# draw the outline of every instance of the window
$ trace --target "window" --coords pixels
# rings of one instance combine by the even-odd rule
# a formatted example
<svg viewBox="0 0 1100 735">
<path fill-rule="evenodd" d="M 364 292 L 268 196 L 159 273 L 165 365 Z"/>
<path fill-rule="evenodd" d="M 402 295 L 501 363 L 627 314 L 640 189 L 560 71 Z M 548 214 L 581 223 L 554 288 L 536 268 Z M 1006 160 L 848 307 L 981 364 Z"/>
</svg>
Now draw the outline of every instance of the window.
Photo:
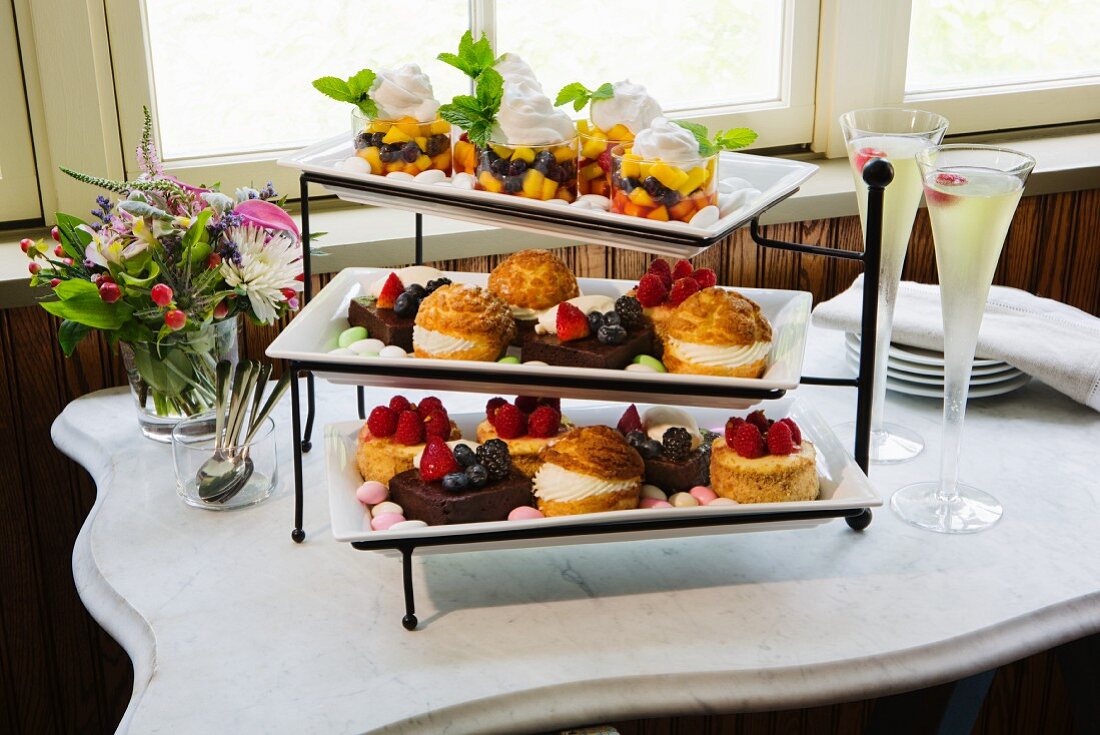
<svg viewBox="0 0 1100 735">
<path fill-rule="evenodd" d="M 4 141 L 0 148 L 0 222 L 31 220 L 41 217 L 35 162 L 29 123 L 28 111 L 21 71 L 22 67 L 13 11 L 11 3 L 0 3 L 0 69 L 6 70 L 0 77 L 0 140 Z"/>
</svg>

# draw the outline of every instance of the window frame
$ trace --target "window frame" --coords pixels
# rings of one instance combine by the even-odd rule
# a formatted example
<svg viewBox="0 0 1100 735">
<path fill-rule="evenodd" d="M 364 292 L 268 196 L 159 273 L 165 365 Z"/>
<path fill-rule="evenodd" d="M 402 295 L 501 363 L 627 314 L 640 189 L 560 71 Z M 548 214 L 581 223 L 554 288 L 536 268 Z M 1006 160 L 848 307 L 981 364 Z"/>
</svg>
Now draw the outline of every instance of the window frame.
<svg viewBox="0 0 1100 735">
<path fill-rule="evenodd" d="M 10 3 L 2 3 L 0 7 L 0 67 L 13 69 L 15 73 L 0 76 L 0 99 L 4 112 L 0 117 L 0 139 L 5 142 L 0 151 L 0 223 L 33 221 L 42 218 L 42 211 L 24 76 L 24 64 L 14 9 Z"/>
</svg>

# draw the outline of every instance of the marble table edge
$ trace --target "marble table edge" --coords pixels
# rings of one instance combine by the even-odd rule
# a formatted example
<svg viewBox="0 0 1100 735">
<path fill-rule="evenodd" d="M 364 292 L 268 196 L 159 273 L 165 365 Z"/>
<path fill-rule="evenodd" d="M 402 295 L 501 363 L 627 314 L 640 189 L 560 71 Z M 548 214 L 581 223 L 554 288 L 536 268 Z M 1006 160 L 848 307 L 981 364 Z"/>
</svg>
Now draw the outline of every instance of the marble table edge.
<svg viewBox="0 0 1100 735">
<path fill-rule="evenodd" d="M 131 698 L 116 731 L 125 733 L 155 672 L 156 662 L 156 639 L 150 624 L 110 583 L 100 572 L 91 543 L 92 529 L 104 498 L 102 488 L 107 487 L 114 472 L 109 448 L 99 443 L 96 436 L 71 423 L 65 409 L 51 425 L 51 439 L 59 450 L 88 471 L 96 486 L 96 499 L 74 543 L 72 564 L 74 580 L 79 597 L 92 617 L 120 644 L 130 658 L 134 669 L 134 680 Z"/>
</svg>

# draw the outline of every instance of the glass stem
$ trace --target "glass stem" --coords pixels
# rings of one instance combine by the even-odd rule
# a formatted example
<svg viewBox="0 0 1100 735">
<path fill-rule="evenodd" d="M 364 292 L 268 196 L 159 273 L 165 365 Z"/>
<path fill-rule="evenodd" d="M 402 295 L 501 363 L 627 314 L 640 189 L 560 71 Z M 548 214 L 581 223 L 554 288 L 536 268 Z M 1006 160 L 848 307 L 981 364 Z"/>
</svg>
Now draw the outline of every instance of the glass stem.
<svg viewBox="0 0 1100 735">
<path fill-rule="evenodd" d="M 945 377 L 940 484 L 936 499 L 942 503 L 952 503 L 958 501 L 958 467 L 967 399 L 980 322 L 974 325 L 950 324 L 945 319 Z"/>
<path fill-rule="evenodd" d="M 883 268 L 880 273 L 877 327 L 875 346 L 875 361 L 874 390 L 872 402 L 872 422 L 871 427 L 872 435 L 883 433 L 888 357 L 891 340 L 895 303 L 899 284 L 900 274 L 885 273 Z M 865 348 L 865 344 L 861 342 L 861 349 Z"/>
</svg>

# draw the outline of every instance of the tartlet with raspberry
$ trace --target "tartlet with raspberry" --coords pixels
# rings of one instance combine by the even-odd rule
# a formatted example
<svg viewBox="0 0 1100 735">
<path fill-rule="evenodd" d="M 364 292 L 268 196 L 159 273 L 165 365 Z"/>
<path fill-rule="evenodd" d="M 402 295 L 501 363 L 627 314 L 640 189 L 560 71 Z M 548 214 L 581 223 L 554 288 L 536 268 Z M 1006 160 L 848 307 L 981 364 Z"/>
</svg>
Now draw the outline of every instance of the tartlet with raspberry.
<svg viewBox="0 0 1100 735">
<path fill-rule="evenodd" d="M 793 420 L 786 418 L 775 421 L 768 420 L 759 409 L 745 418 L 731 417 L 726 424 L 724 435 L 712 441 L 710 470 L 711 488 L 717 495 L 742 503 L 783 502 L 815 500 L 819 495 L 820 485 L 816 469 L 816 451 L 812 442 L 802 437 L 800 429 Z"/>
<path fill-rule="evenodd" d="M 508 447 L 511 459 L 516 468 L 527 477 L 533 477 L 543 463 L 538 454 L 543 448 L 567 432 L 573 425 L 560 413 L 560 400 L 519 396 L 513 404 L 500 397 L 491 398 L 486 407 L 486 419 L 477 426 L 477 440 L 483 444 L 497 438 L 504 441 Z"/>
<path fill-rule="evenodd" d="M 414 458 L 424 449 L 427 438 L 438 437 L 446 441 L 461 438 L 461 433 L 437 397 L 426 397 L 415 405 L 400 395 L 391 398 L 388 405 L 374 406 L 359 433 L 356 456 L 357 466 L 363 479 L 387 483 L 396 475 L 413 468 Z"/>
<path fill-rule="evenodd" d="M 667 261 L 658 258 L 651 262 L 646 273 L 640 280 L 638 285 L 632 292 L 642 306 L 644 314 L 652 324 L 659 338 L 663 338 L 665 325 L 673 310 L 694 293 L 717 284 L 717 277 L 714 271 L 708 268 L 695 268 L 689 260 L 681 259 L 672 267 Z"/>
</svg>

